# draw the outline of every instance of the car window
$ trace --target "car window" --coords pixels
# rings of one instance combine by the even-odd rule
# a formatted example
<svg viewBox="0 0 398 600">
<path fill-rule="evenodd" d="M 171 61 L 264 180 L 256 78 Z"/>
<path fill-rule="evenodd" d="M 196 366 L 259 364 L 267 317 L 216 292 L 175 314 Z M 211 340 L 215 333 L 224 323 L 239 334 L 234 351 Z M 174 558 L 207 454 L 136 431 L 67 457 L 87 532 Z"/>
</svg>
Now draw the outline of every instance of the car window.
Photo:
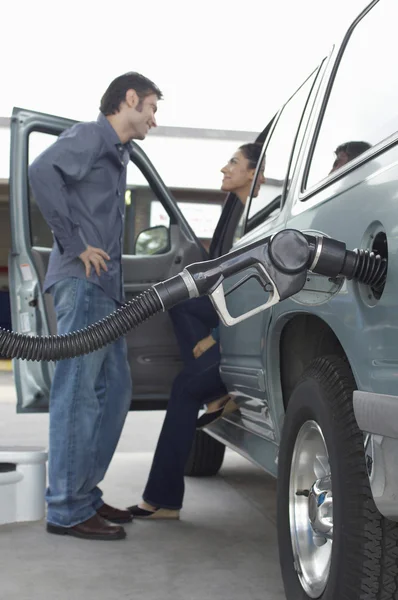
<svg viewBox="0 0 398 600">
<path fill-rule="evenodd" d="M 317 68 L 284 106 L 279 116 L 278 120 L 265 149 L 259 163 L 264 165 L 265 183 L 261 185 L 257 183 L 261 173 L 261 168 L 257 169 L 256 179 L 253 185 L 246 229 L 248 231 L 262 222 L 277 215 L 280 209 L 287 175 L 293 150 L 296 145 L 296 138 L 306 104 L 316 76 Z"/>
<path fill-rule="evenodd" d="M 218 202 L 202 201 L 193 201 L 188 197 L 191 195 L 188 191 L 186 199 L 178 199 L 173 195 L 180 210 L 197 237 L 205 248 L 208 249 L 216 227 L 221 216 L 222 208 L 222 204 Z M 164 224 L 168 217 L 166 210 L 160 201 L 154 201 L 151 205 L 150 221 L 151 227 Z"/>
<path fill-rule="evenodd" d="M 53 244 L 53 238 L 51 230 L 41 213 L 31 188 L 29 188 L 29 212 L 31 245 L 35 247 L 51 248 Z M 29 166 L 33 162 L 38 155 L 56 141 L 58 136 L 34 131 L 29 135 L 28 150 L 29 154 L 28 159 Z"/>
<path fill-rule="evenodd" d="M 170 226 L 170 218 L 146 180 L 137 167 L 130 162 L 129 166 L 128 177 L 130 181 L 138 180 L 140 185 L 136 186 L 128 185 L 125 198 L 125 229 L 123 253 L 128 255 L 137 254 L 149 254 L 165 252 L 169 249 L 168 240 L 168 233 Z M 51 248 L 53 244 L 53 235 L 39 209 L 31 189 L 29 189 L 29 209 L 31 240 L 32 246 L 47 248 Z M 55 141 L 57 136 L 34 131 L 29 135 L 29 165 L 43 151 Z"/>
<path fill-rule="evenodd" d="M 327 103 L 312 157 L 306 184 L 308 189 L 330 174 L 334 173 L 367 150 L 398 131 L 398 76 L 396 66 L 396 30 L 398 19 L 398 2 L 394 0 L 382 0 L 371 9 L 359 22 L 354 29 L 343 52 Z"/>
</svg>

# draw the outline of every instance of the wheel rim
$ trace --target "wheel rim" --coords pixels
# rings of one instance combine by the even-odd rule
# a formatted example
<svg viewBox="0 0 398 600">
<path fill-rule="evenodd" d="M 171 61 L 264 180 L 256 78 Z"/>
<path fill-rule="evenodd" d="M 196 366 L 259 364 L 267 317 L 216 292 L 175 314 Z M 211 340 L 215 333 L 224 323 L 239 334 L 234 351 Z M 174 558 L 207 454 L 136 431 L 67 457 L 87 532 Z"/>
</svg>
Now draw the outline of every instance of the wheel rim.
<svg viewBox="0 0 398 600">
<path fill-rule="evenodd" d="M 318 598 L 324 591 L 327 584 L 330 568 L 333 538 L 333 507 L 332 486 L 328 453 L 322 432 L 318 424 L 314 421 L 306 421 L 301 428 L 296 439 L 292 459 L 289 494 L 290 530 L 296 571 L 302 586 L 307 595 L 312 598 Z"/>
</svg>

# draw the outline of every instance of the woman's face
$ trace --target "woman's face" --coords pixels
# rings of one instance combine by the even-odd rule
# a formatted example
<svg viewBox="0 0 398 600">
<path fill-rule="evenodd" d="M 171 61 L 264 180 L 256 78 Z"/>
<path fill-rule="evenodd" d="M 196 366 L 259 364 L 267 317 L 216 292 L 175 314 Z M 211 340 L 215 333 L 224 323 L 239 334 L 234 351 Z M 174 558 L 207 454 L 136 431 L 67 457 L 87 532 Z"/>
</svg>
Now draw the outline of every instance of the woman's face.
<svg viewBox="0 0 398 600">
<path fill-rule="evenodd" d="M 224 175 L 221 186 L 222 191 L 235 193 L 239 197 L 242 202 L 246 202 L 248 195 L 249 195 L 252 183 L 255 173 L 255 169 L 250 168 L 249 162 L 240 150 L 237 150 L 227 164 L 220 170 Z M 259 183 L 258 188 L 264 181 L 264 177 L 260 175 L 258 183 Z"/>
</svg>

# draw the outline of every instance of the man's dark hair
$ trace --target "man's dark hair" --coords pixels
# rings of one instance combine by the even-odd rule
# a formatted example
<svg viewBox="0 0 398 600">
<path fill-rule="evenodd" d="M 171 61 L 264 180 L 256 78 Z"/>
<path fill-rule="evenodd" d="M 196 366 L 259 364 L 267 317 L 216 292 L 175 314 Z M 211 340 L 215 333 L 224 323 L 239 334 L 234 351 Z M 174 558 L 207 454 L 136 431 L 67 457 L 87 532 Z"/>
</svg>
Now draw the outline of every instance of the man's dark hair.
<svg viewBox="0 0 398 600">
<path fill-rule="evenodd" d="M 255 169 L 259 160 L 261 153 L 262 145 L 257 143 L 248 143 L 239 147 L 239 149 L 247 160 L 249 161 L 249 168 Z"/>
<path fill-rule="evenodd" d="M 371 144 L 361 141 L 350 141 L 339 145 L 335 151 L 336 157 L 338 153 L 343 152 L 348 156 L 349 160 L 352 160 L 370 148 L 371 148 Z"/>
<path fill-rule="evenodd" d="M 149 95 L 156 94 L 159 100 L 162 99 L 163 95 L 159 88 L 152 81 L 140 74 L 135 72 L 129 72 L 118 77 L 112 81 L 101 99 L 100 110 L 102 114 L 106 116 L 118 113 L 120 109 L 120 104 L 125 100 L 127 91 L 131 89 L 135 90 L 141 101 Z"/>
</svg>

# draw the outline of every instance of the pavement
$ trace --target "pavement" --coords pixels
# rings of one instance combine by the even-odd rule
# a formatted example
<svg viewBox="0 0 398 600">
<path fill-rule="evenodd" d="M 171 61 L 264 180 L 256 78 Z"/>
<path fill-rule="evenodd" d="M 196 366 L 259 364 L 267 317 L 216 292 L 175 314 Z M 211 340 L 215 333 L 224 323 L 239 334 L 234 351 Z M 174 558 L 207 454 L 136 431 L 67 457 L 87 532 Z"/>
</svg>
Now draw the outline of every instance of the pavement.
<svg viewBox="0 0 398 600">
<path fill-rule="evenodd" d="M 0 528 L 0 549 L 1 563 L 0 600 L 39 600 L 47 596 L 54 600 L 246 600 L 281 600 L 285 598 L 280 575 L 275 522 L 275 501 L 276 481 L 231 451 L 227 451 L 223 467 L 215 478 L 186 478 L 186 495 L 181 520 L 177 522 L 139 521 L 126 525 L 127 540 L 111 542 L 96 542 L 46 534 L 44 522 L 5 525 Z M 160 412 L 129 413 L 118 448 L 102 486 L 106 501 L 120 508 L 139 501 L 148 474 L 153 452 L 164 414 Z M 47 446 L 48 415 L 16 415 L 15 410 L 15 392 L 11 372 L 0 372 L 0 445 L 23 445 Z"/>
</svg>

